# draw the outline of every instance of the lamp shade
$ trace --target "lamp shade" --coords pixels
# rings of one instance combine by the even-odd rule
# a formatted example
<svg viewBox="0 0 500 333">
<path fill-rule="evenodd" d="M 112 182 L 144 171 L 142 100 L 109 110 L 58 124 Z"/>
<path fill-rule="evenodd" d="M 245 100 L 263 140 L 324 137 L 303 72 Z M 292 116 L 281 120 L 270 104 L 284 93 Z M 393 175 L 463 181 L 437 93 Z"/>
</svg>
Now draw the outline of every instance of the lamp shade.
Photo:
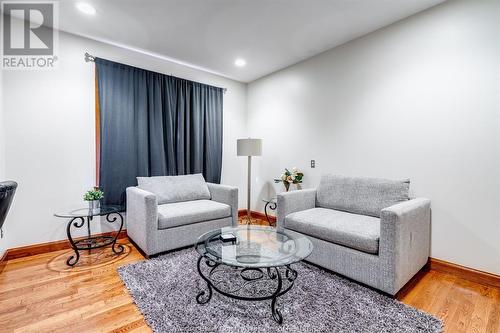
<svg viewBox="0 0 500 333">
<path fill-rule="evenodd" d="M 262 155 L 262 140 L 260 139 L 249 138 L 245 139 L 238 139 L 237 142 L 237 156 L 258 156 Z"/>
</svg>

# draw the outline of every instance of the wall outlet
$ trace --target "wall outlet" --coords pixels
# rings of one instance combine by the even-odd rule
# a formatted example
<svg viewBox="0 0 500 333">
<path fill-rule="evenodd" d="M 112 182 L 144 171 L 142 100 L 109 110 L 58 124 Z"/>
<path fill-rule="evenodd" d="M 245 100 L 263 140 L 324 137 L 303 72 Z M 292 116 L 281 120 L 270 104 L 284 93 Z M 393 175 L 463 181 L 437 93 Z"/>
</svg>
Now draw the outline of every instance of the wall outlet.
<svg viewBox="0 0 500 333">
<path fill-rule="evenodd" d="M 311 160 L 310 162 L 310 166 L 311 168 L 315 168 L 315 160 Z"/>
</svg>

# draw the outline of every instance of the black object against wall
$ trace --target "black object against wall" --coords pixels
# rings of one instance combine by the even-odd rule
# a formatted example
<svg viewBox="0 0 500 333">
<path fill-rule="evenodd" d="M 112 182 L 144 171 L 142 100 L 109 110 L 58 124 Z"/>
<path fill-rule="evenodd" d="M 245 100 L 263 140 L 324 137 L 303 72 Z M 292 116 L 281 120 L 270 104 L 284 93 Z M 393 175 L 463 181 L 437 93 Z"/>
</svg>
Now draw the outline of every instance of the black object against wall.
<svg viewBox="0 0 500 333">
<path fill-rule="evenodd" d="M 18 184 L 12 181 L 6 181 L 4 182 L 0 182 L 0 229 L 2 229 L 15 194 Z"/>
<path fill-rule="evenodd" d="M 105 192 L 104 204 L 124 204 L 126 187 L 137 185 L 136 176 L 179 175 L 197 173 L 202 173 L 208 182 L 220 183 L 222 159 L 223 89 L 102 59 L 95 57 L 100 118 L 100 158 L 99 185 Z"/>
</svg>

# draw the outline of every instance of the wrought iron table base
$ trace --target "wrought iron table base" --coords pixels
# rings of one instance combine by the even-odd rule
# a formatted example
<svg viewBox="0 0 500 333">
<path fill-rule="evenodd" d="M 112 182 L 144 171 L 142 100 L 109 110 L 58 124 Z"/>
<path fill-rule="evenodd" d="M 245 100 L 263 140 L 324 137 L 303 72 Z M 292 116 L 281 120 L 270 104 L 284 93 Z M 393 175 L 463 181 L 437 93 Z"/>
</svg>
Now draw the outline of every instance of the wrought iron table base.
<svg viewBox="0 0 500 333">
<path fill-rule="evenodd" d="M 115 254 L 121 254 L 124 250 L 124 246 L 116 242 L 123 226 L 123 218 L 121 214 L 117 212 L 115 212 L 105 215 L 106 221 L 113 224 L 119 217 L 120 223 L 120 227 L 115 236 L 91 236 L 90 226 L 93 216 L 81 217 L 75 217 L 70 220 L 67 225 L 67 237 L 75 254 L 69 257 L 65 263 L 69 266 L 74 266 L 80 259 L 80 251 L 89 250 L 89 254 L 92 249 L 100 248 L 111 245 L 112 249 Z M 87 221 L 87 225 L 88 237 L 80 240 L 74 240 L 71 234 L 71 227 L 80 228 L 84 226 L 86 219 Z M 115 215 L 111 217 L 114 213 Z"/>
<path fill-rule="evenodd" d="M 205 304 L 210 301 L 214 290 L 223 295 L 235 299 L 249 301 L 260 301 L 271 300 L 271 310 L 273 319 L 280 325 L 283 321 L 283 317 L 280 310 L 276 307 L 278 298 L 286 293 L 292 288 L 297 277 L 298 273 L 288 265 L 281 267 L 255 268 L 248 268 L 228 266 L 216 262 L 204 256 L 200 256 L 197 263 L 198 272 L 201 277 L 207 284 L 207 293 L 203 290 L 198 293 L 196 300 L 198 304 Z M 243 289 L 250 284 L 266 280 L 276 285 L 275 290 L 271 293 L 260 295 L 238 295 L 237 292 Z M 226 279 L 217 280 L 214 276 L 221 267 L 237 270 L 239 271 L 239 275 L 243 281 L 242 285 L 232 290 L 229 288 L 230 284 Z M 204 274 L 201 265 L 203 261 L 208 268 L 208 274 Z"/>
</svg>

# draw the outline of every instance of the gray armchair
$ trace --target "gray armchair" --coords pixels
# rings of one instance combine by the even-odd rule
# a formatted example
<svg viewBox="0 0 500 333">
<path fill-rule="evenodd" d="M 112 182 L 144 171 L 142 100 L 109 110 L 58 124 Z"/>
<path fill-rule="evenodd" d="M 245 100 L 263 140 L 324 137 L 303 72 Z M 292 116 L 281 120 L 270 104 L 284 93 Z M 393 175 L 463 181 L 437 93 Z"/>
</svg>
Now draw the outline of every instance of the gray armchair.
<svg viewBox="0 0 500 333">
<path fill-rule="evenodd" d="M 279 194 L 277 200 L 277 226 L 279 230 L 285 230 L 292 233 L 296 232 L 307 235 L 314 244 L 313 254 L 306 260 L 341 274 L 392 295 L 396 294 L 427 262 L 430 250 L 430 200 L 421 198 L 409 199 L 409 181 L 398 181 L 364 178 L 354 178 L 331 175 L 323 176 L 317 189 L 310 189 Z"/>
<path fill-rule="evenodd" d="M 201 174 L 194 175 L 151 177 L 138 177 L 138 187 L 130 187 L 126 189 L 127 199 L 127 234 L 142 251 L 148 256 L 194 244 L 199 236 L 208 231 L 226 226 L 237 225 L 238 203 L 238 191 L 236 187 L 207 183 Z"/>
</svg>

